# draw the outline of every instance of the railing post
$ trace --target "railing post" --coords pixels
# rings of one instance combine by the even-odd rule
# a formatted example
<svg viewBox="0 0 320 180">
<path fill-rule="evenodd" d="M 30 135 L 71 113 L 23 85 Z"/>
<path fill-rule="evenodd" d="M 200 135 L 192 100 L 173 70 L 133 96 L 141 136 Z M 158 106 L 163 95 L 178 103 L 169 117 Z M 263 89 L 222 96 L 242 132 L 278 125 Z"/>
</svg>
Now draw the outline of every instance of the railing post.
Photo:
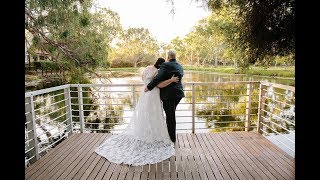
<svg viewBox="0 0 320 180">
<path fill-rule="evenodd" d="M 35 119 L 36 119 L 35 115 L 34 106 L 34 99 L 32 95 L 30 98 L 30 108 L 32 124 L 33 133 L 32 135 L 34 140 L 34 144 L 36 159 L 38 160 L 40 157 L 39 152 L 39 148 L 38 144 L 39 144 L 37 137 L 36 128 L 36 124 Z"/>
<path fill-rule="evenodd" d="M 257 128 L 257 131 L 261 134 L 262 134 L 261 127 L 262 129 L 262 124 L 260 123 L 264 121 L 263 120 L 262 116 L 265 105 L 264 106 L 265 101 L 265 97 L 264 99 L 265 93 L 266 85 L 263 85 L 260 81 L 260 86 L 259 97 L 258 112 Z"/>
<path fill-rule="evenodd" d="M 245 131 L 249 131 L 250 129 L 250 119 L 251 109 L 251 105 L 252 89 L 252 85 L 251 81 L 248 85 L 247 83 L 247 91 L 246 95 L 248 96 L 245 96 L 249 99 L 247 99 L 246 108 L 246 116 L 245 127 Z"/>
<path fill-rule="evenodd" d="M 78 86 L 78 96 L 79 112 L 80 128 L 80 132 L 83 133 L 84 125 L 84 119 L 83 104 L 83 99 L 82 88 L 79 84 Z"/>
<path fill-rule="evenodd" d="M 71 135 L 73 131 L 72 116 L 71 100 L 70 87 L 69 85 L 69 87 L 64 89 L 65 105 L 67 106 L 66 108 L 66 112 L 69 111 L 66 115 L 66 119 L 69 119 L 69 121 L 67 121 L 67 127 L 68 125 L 67 131 L 69 132 L 68 136 L 70 136 Z"/>
<path fill-rule="evenodd" d="M 135 108 L 136 104 L 136 96 L 135 89 L 135 85 L 133 85 L 132 88 L 133 100 L 132 98 L 133 102 L 133 110 Z"/>
<path fill-rule="evenodd" d="M 26 98 L 25 99 L 25 112 L 28 114 L 25 114 L 26 120 L 26 122 L 30 122 L 26 124 L 27 131 L 32 130 L 27 134 L 28 138 L 28 139 L 32 139 L 34 140 L 29 142 L 29 147 L 33 147 L 35 148 L 26 153 L 31 157 L 36 155 L 38 151 L 36 153 L 36 149 L 35 147 L 37 143 L 37 138 L 34 133 L 33 123 L 31 109 L 31 99 L 32 98 L 28 97 Z M 32 158 L 31 160 L 30 158 L 30 164 L 34 163 L 37 159 L 36 158 Z M 30 113 L 27 113 L 28 112 Z"/>
<path fill-rule="evenodd" d="M 194 82 L 192 85 L 192 133 L 195 133 L 195 95 Z"/>
</svg>

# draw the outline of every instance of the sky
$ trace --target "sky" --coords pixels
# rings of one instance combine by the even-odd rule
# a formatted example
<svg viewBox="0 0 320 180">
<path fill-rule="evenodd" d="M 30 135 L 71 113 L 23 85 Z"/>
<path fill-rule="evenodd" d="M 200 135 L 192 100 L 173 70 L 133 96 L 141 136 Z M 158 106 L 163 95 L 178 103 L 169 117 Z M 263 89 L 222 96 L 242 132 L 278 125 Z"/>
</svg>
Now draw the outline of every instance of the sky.
<svg viewBox="0 0 320 180">
<path fill-rule="evenodd" d="M 174 15 L 170 14 L 171 4 L 166 2 L 166 0 L 98 0 L 98 3 L 103 7 L 109 8 L 119 14 L 121 23 L 123 28 L 126 29 L 130 27 L 143 27 L 149 29 L 149 31 L 159 42 L 169 43 L 171 39 L 172 39 L 178 36 L 182 37 L 192 30 L 192 26 L 196 25 L 197 21 L 209 15 L 209 11 L 207 11 L 203 8 L 198 6 L 201 4 L 195 4 L 194 0 L 174 0 L 175 13 Z"/>
</svg>

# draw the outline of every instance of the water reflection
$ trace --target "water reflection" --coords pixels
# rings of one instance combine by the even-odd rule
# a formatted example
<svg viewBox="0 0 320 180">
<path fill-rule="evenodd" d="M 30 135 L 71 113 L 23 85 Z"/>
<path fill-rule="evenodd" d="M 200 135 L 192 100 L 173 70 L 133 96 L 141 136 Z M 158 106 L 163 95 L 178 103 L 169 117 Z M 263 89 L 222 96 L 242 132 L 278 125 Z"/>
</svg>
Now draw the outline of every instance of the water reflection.
<svg viewBox="0 0 320 180">
<path fill-rule="evenodd" d="M 214 131 L 243 130 L 246 111 L 246 103 L 248 100 L 246 84 L 236 85 L 223 85 L 213 86 L 204 85 L 195 87 L 196 116 L 195 119 L 197 132 L 208 132 L 207 128 L 222 128 L 213 130 Z M 207 72 L 185 72 L 183 82 L 214 82 L 237 81 L 266 81 L 288 85 L 294 85 L 294 79 L 284 79 L 239 75 L 219 74 Z M 114 105 L 107 108 L 102 106 L 100 110 L 108 112 L 115 108 L 121 109 L 118 120 L 110 118 L 104 121 L 112 122 L 119 122 L 128 123 L 132 114 L 133 108 L 132 92 L 132 87 L 107 87 L 103 90 L 110 91 L 114 88 L 118 91 L 126 91 L 130 93 L 119 92 L 114 94 L 115 98 L 108 98 L 108 101 L 103 102 Z M 191 86 L 185 86 L 186 94 L 186 98 L 183 98 L 177 108 L 176 117 L 177 115 L 177 130 L 181 132 L 190 132 L 192 119 L 191 90 Z M 142 83 L 142 81 L 139 74 L 130 74 L 125 75 L 118 73 L 118 77 L 112 77 L 108 80 L 104 79 L 92 79 L 92 84 L 110 83 L 109 80 L 114 84 Z M 252 109 L 250 118 L 252 127 L 256 125 L 259 94 L 258 85 L 253 88 L 251 99 L 251 105 Z M 114 130 L 120 130 L 126 127 L 126 124 L 114 125 Z M 138 98 L 142 87 L 136 87 L 137 96 L 136 101 Z M 279 111 L 278 114 L 283 116 L 284 111 Z M 292 97 L 293 94 L 287 93 L 288 98 Z M 109 114 L 109 117 L 117 116 L 114 114 Z M 281 96 L 276 98 L 281 101 Z M 93 112 L 92 116 L 96 117 Z M 115 105 L 117 104 L 125 104 L 123 105 Z"/>
</svg>

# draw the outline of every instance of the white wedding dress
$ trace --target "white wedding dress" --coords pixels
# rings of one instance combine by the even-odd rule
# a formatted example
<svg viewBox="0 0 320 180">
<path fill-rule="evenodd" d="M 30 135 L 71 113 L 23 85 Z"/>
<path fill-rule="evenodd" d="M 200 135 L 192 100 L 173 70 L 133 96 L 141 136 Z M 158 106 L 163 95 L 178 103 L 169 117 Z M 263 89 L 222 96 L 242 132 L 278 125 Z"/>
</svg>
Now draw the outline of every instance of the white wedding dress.
<svg viewBox="0 0 320 180">
<path fill-rule="evenodd" d="M 162 103 L 160 99 L 160 91 L 158 87 L 153 88 L 152 91 L 144 92 L 144 87 L 151 81 L 158 69 L 152 66 L 147 66 L 143 72 L 143 78 L 144 86 L 142 89 L 139 99 L 135 108 L 130 122 L 125 130 L 119 134 L 114 134 L 103 142 L 95 151 L 98 154 L 106 158 L 111 162 L 128 164 L 134 166 L 157 163 L 169 158 L 175 154 L 174 144 L 170 139 L 168 132 L 163 110 Z"/>
</svg>

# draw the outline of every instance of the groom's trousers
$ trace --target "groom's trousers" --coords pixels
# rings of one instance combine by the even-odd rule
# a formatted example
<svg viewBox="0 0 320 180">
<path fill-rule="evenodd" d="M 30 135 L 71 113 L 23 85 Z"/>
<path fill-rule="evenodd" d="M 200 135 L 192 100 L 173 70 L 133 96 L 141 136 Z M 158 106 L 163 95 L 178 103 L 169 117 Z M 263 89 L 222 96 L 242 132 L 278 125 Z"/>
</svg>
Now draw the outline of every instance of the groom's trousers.
<svg viewBox="0 0 320 180">
<path fill-rule="evenodd" d="M 176 99 L 171 99 L 163 100 L 163 106 L 166 116 L 166 122 L 169 135 L 172 142 L 175 142 L 176 140 L 176 119 L 175 115 L 176 107 L 179 103 L 182 98 L 174 98 Z"/>
</svg>

